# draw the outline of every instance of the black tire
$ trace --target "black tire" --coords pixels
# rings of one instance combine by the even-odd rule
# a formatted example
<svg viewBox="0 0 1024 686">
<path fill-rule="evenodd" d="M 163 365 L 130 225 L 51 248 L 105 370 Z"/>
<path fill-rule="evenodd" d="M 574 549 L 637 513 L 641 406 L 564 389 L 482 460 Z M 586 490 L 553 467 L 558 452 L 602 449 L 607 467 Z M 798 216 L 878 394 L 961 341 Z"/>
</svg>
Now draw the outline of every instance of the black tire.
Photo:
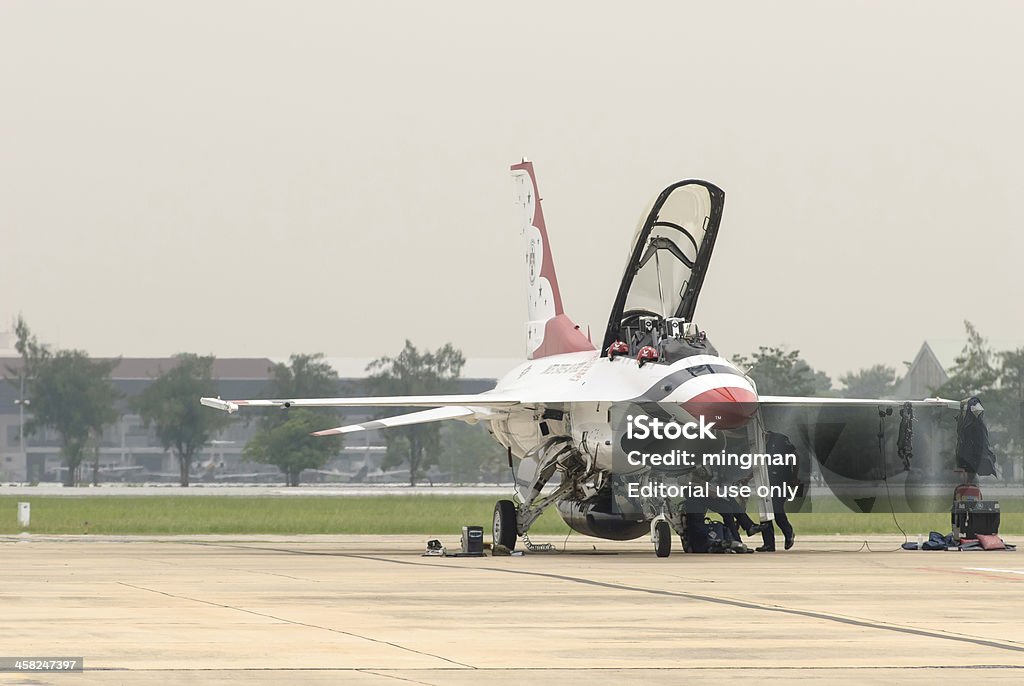
<svg viewBox="0 0 1024 686">
<path fill-rule="evenodd" d="M 666 521 L 662 520 L 657 522 L 654 529 L 655 547 L 655 552 L 658 558 L 668 557 L 671 553 L 672 541 L 672 532 L 670 526 Z"/>
<path fill-rule="evenodd" d="M 494 510 L 492 535 L 493 545 L 500 545 L 510 550 L 514 550 L 518 539 L 516 504 L 510 500 L 499 500 L 496 504 Z"/>
</svg>

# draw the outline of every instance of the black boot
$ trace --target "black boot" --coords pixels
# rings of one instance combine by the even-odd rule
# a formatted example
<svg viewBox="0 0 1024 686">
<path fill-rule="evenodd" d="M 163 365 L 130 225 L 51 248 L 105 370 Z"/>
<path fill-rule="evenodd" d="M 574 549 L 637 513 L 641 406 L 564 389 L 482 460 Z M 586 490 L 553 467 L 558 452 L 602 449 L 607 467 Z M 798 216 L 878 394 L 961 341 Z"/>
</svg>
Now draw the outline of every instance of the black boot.
<svg viewBox="0 0 1024 686">
<path fill-rule="evenodd" d="M 760 552 L 774 552 L 776 548 L 775 531 L 774 525 L 772 521 L 761 522 L 760 526 L 763 544 L 755 549 Z"/>
<path fill-rule="evenodd" d="M 746 530 L 746 535 L 749 537 L 757 534 L 764 533 L 767 527 L 772 525 L 766 522 L 761 523 L 752 525 L 750 528 Z"/>
</svg>

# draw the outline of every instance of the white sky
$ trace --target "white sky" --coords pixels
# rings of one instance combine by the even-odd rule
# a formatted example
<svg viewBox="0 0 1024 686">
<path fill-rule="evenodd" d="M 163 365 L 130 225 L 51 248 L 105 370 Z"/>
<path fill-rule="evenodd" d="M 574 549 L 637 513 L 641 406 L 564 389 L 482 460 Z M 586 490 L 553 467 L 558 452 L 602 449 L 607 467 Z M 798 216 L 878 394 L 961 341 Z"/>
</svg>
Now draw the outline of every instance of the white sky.
<svg viewBox="0 0 1024 686">
<path fill-rule="evenodd" d="M 1024 10 L 1020 3 L 884 2 L 823 3 L 367 2 L 58 2 L 4 0 L 0 13 L 0 318 L 22 312 L 43 340 L 101 355 L 162 355 L 185 351 L 258 357 L 319 350 L 343 358 L 396 353 L 406 337 L 430 348 L 451 340 L 471 357 L 515 357 L 524 349 L 522 259 L 507 167 L 524 154 L 535 160 L 566 311 L 601 338 L 636 220 L 652 196 L 680 177 L 707 178 L 727 191 L 724 221 L 697 314 L 722 353 L 748 352 L 759 344 L 788 344 L 834 376 L 851 368 L 912 359 L 923 339 L 959 337 L 965 317 L 994 339 L 1024 340 L 1024 286 L 1021 191 L 1024 180 L 1024 53 L 1019 42 Z"/>
</svg>

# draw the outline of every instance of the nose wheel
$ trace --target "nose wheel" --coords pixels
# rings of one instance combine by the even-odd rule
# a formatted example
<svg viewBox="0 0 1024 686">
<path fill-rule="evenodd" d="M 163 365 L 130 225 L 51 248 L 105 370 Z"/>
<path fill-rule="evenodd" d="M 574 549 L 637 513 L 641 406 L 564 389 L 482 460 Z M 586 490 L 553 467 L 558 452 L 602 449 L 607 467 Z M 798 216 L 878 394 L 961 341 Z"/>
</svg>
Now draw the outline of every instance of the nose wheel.
<svg viewBox="0 0 1024 686">
<path fill-rule="evenodd" d="M 663 519 L 654 522 L 652 529 L 652 539 L 657 557 L 662 558 L 669 557 L 671 553 L 673 533 L 669 523 Z"/>
<path fill-rule="evenodd" d="M 510 550 L 514 550 L 518 539 L 517 520 L 517 511 L 515 503 L 510 500 L 498 500 L 495 506 L 493 516 L 492 542 L 495 546 L 500 545 Z"/>
</svg>

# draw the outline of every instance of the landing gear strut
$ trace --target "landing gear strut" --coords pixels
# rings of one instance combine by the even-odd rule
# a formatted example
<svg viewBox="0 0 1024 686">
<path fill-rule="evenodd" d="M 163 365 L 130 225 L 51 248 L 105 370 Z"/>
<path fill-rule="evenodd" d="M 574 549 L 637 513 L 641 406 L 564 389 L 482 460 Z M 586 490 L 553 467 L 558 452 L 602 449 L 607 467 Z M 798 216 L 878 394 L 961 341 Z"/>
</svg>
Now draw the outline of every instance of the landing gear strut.
<svg viewBox="0 0 1024 686">
<path fill-rule="evenodd" d="M 495 506 L 493 517 L 493 545 L 500 545 L 510 550 L 514 550 L 518 539 L 517 524 L 517 509 L 515 503 L 510 500 L 498 500 Z"/>
</svg>

